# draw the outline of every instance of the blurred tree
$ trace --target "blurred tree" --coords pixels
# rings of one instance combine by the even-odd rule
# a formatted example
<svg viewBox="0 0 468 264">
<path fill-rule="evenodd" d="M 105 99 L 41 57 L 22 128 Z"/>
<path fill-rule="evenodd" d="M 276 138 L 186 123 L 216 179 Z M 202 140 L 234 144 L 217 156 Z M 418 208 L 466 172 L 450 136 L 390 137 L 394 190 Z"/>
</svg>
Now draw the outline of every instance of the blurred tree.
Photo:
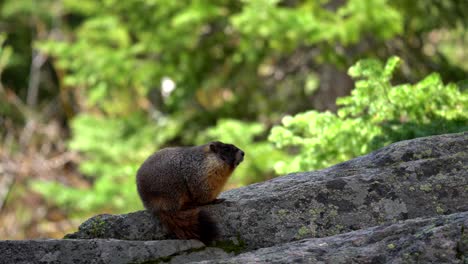
<svg viewBox="0 0 468 264">
<path fill-rule="evenodd" d="M 461 91 L 455 84 L 443 85 L 439 74 L 432 74 L 415 84 L 404 84 L 393 86 L 390 82 L 394 73 L 400 62 L 400 58 L 392 57 L 384 66 L 377 60 L 362 60 L 348 70 L 349 74 L 357 80 L 355 88 L 350 96 L 339 98 L 336 103 L 341 106 L 337 113 L 310 111 L 291 116 L 283 117 L 282 125 L 272 128 L 269 140 L 281 149 L 294 147 L 297 151 L 291 162 L 278 161 L 275 165 L 276 172 L 280 174 L 292 172 L 320 169 L 364 154 L 393 142 L 412 138 L 438 134 L 466 131 L 468 127 L 468 91 Z"/>
<path fill-rule="evenodd" d="M 468 10 L 464 0 L 445 1 L 329 0 L 280 1 L 276 0 L 242 1 L 228 0 L 210 1 L 124 0 L 44 0 L 40 1 L 6 0 L 0 4 L 2 20 L 0 27 L 6 34 L 6 43 L 13 48 L 11 63 L 5 69 L 2 80 L 34 111 L 54 101 L 63 111 L 49 111 L 44 120 L 58 118 L 71 130 L 70 149 L 81 153 L 84 158 L 80 163 L 80 169 L 91 186 L 82 188 L 55 182 L 35 182 L 32 186 L 50 200 L 76 214 L 88 214 L 99 211 L 122 212 L 140 207 L 135 193 L 134 174 L 138 166 L 151 152 L 167 145 L 201 143 L 212 139 L 233 140 L 248 152 L 246 161 L 234 176 L 231 187 L 271 177 L 274 160 L 292 159 L 266 141 L 269 129 L 285 115 L 316 108 L 334 109 L 335 97 L 346 94 L 353 84 L 344 71 L 362 57 L 385 59 L 395 53 L 407 62 L 393 83 L 414 82 L 436 70 L 445 82 L 466 79 L 466 61 L 451 58 L 467 44 L 462 29 L 467 23 L 464 15 Z M 372 137 L 363 137 L 352 143 L 341 142 L 341 155 L 335 160 L 323 157 L 321 165 L 303 166 L 299 168 L 316 168 L 368 151 L 372 147 L 365 147 L 357 153 L 346 151 Z M 390 136 L 378 142 L 385 142 L 429 133 L 400 134 L 400 129 L 406 133 L 411 130 L 407 127 L 378 127 L 388 130 Z M 340 117 L 330 113 L 323 116 L 318 114 L 317 125 L 339 124 Z M 445 32 L 460 44 L 439 47 Z M 436 132 L 425 123 L 414 123 L 414 129 Z M 429 86 L 445 87 L 439 78 L 430 77 Z M 309 123 L 317 115 L 304 114 L 295 117 Z M 371 77 L 390 87 L 390 80 L 382 81 L 380 73 Z M 414 106 L 426 107 L 415 97 Z M 345 119 L 347 126 L 352 126 L 351 119 Z M 281 144 L 281 138 L 269 137 Z M 383 91 L 372 96 L 384 96 Z M 453 102 L 447 99 L 440 104 Z M 322 152 L 327 156 L 334 152 Z"/>
<path fill-rule="evenodd" d="M 105 207 L 114 210 L 133 210 L 134 203 L 121 201 L 136 201 L 125 194 L 133 195 L 133 177 L 137 166 L 149 152 L 172 140 L 193 143 L 197 134 L 224 117 L 252 120 L 272 120 L 283 114 L 284 107 L 291 109 L 307 104 L 306 100 L 284 101 L 281 90 L 263 90 L 260 76 L 271 71 L 271 62 L 301 46 L 322 43 L 330 48 L 338 43 L 345 45 L 358 42 L 362 34 L 371 34 L 385 40 L 401 31 L 401 18 L 398 12 L 384 1 L 350 1 L 335 11 L 330 11 L 312 1 L 305 2 L 295 7 L 283 7 L 276 1 L 254 1 L 250 2 L 220 1 L 93 1 L 87 0 L 78 4 L 74 1 L 63 1 L 64 14 L 71 12 L 80 17 L 82 21 L 60 41 L 54 40 L 38 42 L 38 47 L 55 58 L 55 67 L 66 73 L 61 81 L 67 90 L 72 89 L 78 101 L 81 113 L 73 120 L 71 148 L 83 152 L 88 158 L 79 165 L 85 174 L 96 178 L 88 199 L 82 199 L 87 191 L 76 191 L 56 183 L 35 183 L 35 188 L 64 206 L 74 207 L 84 212 Z M 255 142 L 249 128 L 259 131 L 260 124 L 245 125 L 233 122 L 244 137 L 245 145 L 252 144 L 252 157 L 273 149 L 265 143 Z M 247 183 L 248 174 L 258 174 L 251 179 L 262 180 L 268 170 L 265 166 L 273 162 L 274 154 L 269 163 L 261 163 L 261 159 L 245 166 L 250 170 L 240 171 L 235 181 Z M 220 123 L 218 128 L 206 130 L 207 136 L 230 139 L 224 123 Z M 307 90 L 294 88 L 286 93 L 298 93 L 293 98 L 300 98 Z M 331 51 L 321 55 L 324 59 L 334 55 Z M 109 182 L 120 182 L 127 188 L 122 188 Z M 57 190 L 62 190 L 63 195 L 57 196 Z M 386 13 L 379 13 L 380 9 L 387 9 Z"/>
</svg>

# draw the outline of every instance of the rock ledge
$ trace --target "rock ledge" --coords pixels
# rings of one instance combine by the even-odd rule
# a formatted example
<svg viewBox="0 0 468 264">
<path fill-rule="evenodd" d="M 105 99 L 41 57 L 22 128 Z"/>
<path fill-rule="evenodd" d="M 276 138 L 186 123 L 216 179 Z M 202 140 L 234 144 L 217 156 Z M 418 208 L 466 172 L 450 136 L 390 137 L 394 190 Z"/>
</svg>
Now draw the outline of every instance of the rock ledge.
<svg viewBox="0 0 468 264">
<path fill-rule="evenodd" d="M 221 230 L 221 239 L 209 248 L 197 241 L 169 240 L 158 223 L 143 211 L 122 215 L 98 215 L 84 222 L 76 233 L 70 234 L 63 240 L 0 241 L 1 263 L 41 261 L 45 263 L 73 262 L 78 263 L 140 263 L 151 261 L 182 263 L 201 261 L 205 263 L 282 263 L 294 261 L 332 263 L 401 263 L 468 263 L 468 133 L 459 133 L 421 138 L 395 143 L 372 153 L 319 171 L 290 174 L 264 182 L 225 192 L 221 196 L 227 202 L 202 208 L 214 216 Z"/>
</svg>

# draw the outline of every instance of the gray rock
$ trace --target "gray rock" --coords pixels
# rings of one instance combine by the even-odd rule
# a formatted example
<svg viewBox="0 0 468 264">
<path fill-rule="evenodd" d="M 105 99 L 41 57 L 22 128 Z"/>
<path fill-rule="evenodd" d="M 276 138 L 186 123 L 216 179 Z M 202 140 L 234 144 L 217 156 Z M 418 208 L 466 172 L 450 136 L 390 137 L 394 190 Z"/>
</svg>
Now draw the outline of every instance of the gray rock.
<svg viewBox="0 0 468 264">
<path fill-rule="evenodd" d="M 96 260 L 96 263 L 109 263 L 114 262 L 123 263 L 146 260 L 149 258 L 161 258 L 168 257 L 178 252 L 183 252 L 192 249 L 197 249 L 205 246 L 201 243 L 193 240 L 187 241 L 168 240 L 162 241 L 125 241 L 109 239 L 105 240 L 100 239 L 82 240 L 55 240 L 12 241 L 5 241 L 0 244 L 0 248 L 2 253 L 2 260 L 6 263 L 30 263 L 35 261 L 39 262 L 54 263 L 81 263 Z"/>
<path fill-rule="evenodd" d="M 1 254 L 0 263 L 117 263 L 135 263 L 150 262 L 154 263 L 161 262 L 170 261 L 170 263 L 185 263 L 188 261 L 196 261 L 223 257 L 224 259 L 230 255 L 218 248 L 206 248 L 204 244 L 195 240 L 172 240 L 150 241 L 130 241 L 110 239 L 91 239 L 87 240 L 77 239 L 72 240 L 68 239 L 63 240 L 51 239 L 49 240 L 38 240 L 4 241 L 0 241 L 0 250 Z"/>
<path fill-rule="evenodd" d="M 169 237 L 162 231 L 158 220 L 153 218 L 147 211 L 141 211 L 122 215 L 117 215 L 103 214 L 95 216 L 82 223 L 79 227 L 78 232 L 66 235 L 65 238 L 81 238 L 85 239 L 96 238 L 110 238 L 130 240 L 154 240 L 169 239 Z"/>
<path fill-rule="evenodd" d="M 468 212 L 430 218 L 406 220 L 395 224 L 380 226 L 323 238 L 311 238 L 261 249 L 239 255 L 235 257 L 222 260 L 203 261 L 198 263 L 239 263 L 243 264 L 250 263 L 331 263 L 335 264 L 346 263 L 468 263 Z"/>
<path fill-rule="evenodd" d="M 232 241 L 239 246 L 238 250 L 255 249 L 311 237 L 323 237 L 412 218 L 447 214 L 468 211 L 468 133 L 459 133 L 417 139 L 399 142 L 372 153 L 320 171 L 291 174 L 223 193 L 221 197 L 226 199 L 225 203 L 203 207 L 215 217 L 221 230 L 221 241 Z M 106 238 L 150 240 L 168 238 L 158 224 L 148 213 L 143 211 L 125 215 L 105 215 L 92 218 L 81 225 L 78 232 L 68 236 L 78 238 Z"/>
<path fill-rule="evenodd" d="M 0 263 L 156 263 L 160 262 L 181 263 L 204 261 L 208 263 L 286 263 L 295 262 L 340 263 L 468 263 L 468 161 L 468 132 L 409 140 L 393 144 L 372 153 L 320 171 L 291 174 L 223 193 L 220 197 L 226 199 L 224 203 L 204 207 L 216 220 L 221 232 L 219 240 L 211 248 L 198 241 L 172 240 L 160 226 L 159 222 L 144 211 L 121 215 L 99 215 L 89 219 L 82 224 L 77 232 L 66 236 L 74 239 L 54 240 L 0 241 Z"/>
</svg>

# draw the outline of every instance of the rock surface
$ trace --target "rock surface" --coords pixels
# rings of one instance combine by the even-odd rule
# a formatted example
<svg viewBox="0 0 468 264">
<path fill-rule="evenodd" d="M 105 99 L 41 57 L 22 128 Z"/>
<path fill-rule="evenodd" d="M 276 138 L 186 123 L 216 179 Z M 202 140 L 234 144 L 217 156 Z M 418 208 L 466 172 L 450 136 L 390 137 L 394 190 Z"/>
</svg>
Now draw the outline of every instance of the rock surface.
<svg viewBox="0 0 468 264">
<path fill-rule="evenodd" d="M 423 138 L 396 143 L 365 156 L 354 159 L 320 171 L 291 174 L 223 193 L 220 197 L 227 199 L 224 203 L 204 207 L 216 218 L 222 232 L 222 240 L 242 241 L 249 250 L 310 237 L 323 237 L 356 230 L 399 220 L 468 211 L 468 133 Z M 130 240 L 147 240 L 167 238 L 157 222 L 147 213 L 143 211 L 126 215 L 101 215 L 90 219 L 81 225 L 77 233 L 69 236 L 73 238 L 112 238 Z"/>
<path fill-rule="evenodd" d="M 301 262 L 344 263 L 349 259 L 357 263 L 427 263 L 463 263 L 463 259 L 468 262 L 467 250 L 468 210 L 468 132 L 408 140 L 396 143 L 369 154 L 320 171 L 291 174 L 260 183 L 226 192 L 220 196 L 227 200 L 220 204 L 207 206 L 203 208 L 215 217 L 221 230 L 220 240 L 212 247 L 205 248 L 203 244 L 196 241 L 169 240 L 157 221 L 144 211 L 123 215 L 99 215 L 84 222 L 76 233 L 66 236 L 76 239 L 36 241 L 0 241 L 0 252 L 10 252 L 10 257 L 24 249 L 37 259 L 46 257 L 44 263 L 67 262 L 75 255 L 100 263 L 138 262 L 155 261 L 185 262 L 205 260 L 217 263 L 227 258 L 223 263 L 291 262 L 296 259 Z M 233 253 L 244 253 L 237 256 Z"/>
<path fill-rule="evenodd" d="M 202 261 L 196 263 L 237 263 L 241 264 L 250 263 L 331 263 L 335 264 L 348 263 L 462 263 L 463 258 L 468 262 L 468 212 L 430 218 L 407 220 L 397 224 L 379 226 L 324 238 L 311 238 L 261 249 L 239 255 L 235 257 L 221 260 Z"/>
<path fill-rule="evenodd" d="M 198 241 L 192 240 L 129 241 L 122 240 L 106 239 L 72 240 L 68 239 L 62 240 L 50 239 L 52 240 L 34 240 L 12 241 L 4 241 L 0 242 L 0 251 L 1 256 L 0 263 L 111 263 L 126 263 L 163 262 L 170 259 L 172 263 L 185 263 L 188 261 L 194 261 L 213 258 L 227 257 L 230 255 L 218 248 L 206 248 L 204 244 Z"/>
</svg>

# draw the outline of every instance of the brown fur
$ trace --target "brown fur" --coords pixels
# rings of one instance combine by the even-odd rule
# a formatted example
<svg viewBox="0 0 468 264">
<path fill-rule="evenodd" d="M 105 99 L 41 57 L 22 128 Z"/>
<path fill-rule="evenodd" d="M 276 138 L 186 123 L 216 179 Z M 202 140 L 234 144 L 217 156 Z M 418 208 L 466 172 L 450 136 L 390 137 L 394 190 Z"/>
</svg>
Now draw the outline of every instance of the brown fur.
<svg viewBox="0 0 468 264">
<path fill-rule="evenodd" d="M 198 215 L 200 210 L 197 208 L 181 211 L 177 211 L 173 212 L 169 211 L 159 211 L 158 215 L 161 222 L 179 238 L 182 239 L 196 239 L 200 240 L 200 224 L 198 220 Z"/>
<path fill-rule="evenodd" d="M 161 223 L 180 239 L 198 239 L 207 244 L 216 237 L 217 228 L 211 217 L 196 207 L 215 201 L 235 167 L 243 160 L 244 153 L 233 145 L 215 142 L 197 147 L 177 148 L 166 148 L 155 153 L 144 162 L 137 173 L 137 185 L 140 196 L 145 207 L 160 219 Z"/>
</svg>

